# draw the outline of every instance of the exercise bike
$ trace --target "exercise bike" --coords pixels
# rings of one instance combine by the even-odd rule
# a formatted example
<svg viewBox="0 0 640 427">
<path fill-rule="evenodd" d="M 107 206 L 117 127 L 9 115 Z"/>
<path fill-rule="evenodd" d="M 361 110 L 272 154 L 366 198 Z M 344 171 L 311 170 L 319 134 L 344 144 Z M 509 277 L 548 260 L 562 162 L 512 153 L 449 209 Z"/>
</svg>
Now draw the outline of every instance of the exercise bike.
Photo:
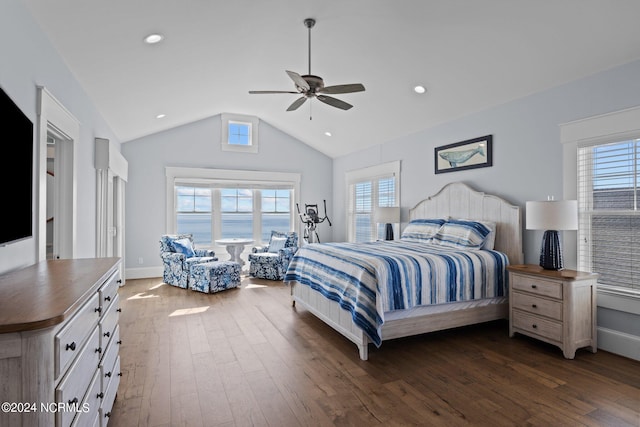
<svg viewBox="0 0 640 427">
<path fill-rule="evenodd" d="M 307 243 L 321 243 L 317 231 L 317 225 L 324 222 L 326 220 L 331 227 L 332 225 L 330 219 L 328 218 L 326 206 L 326 200 L 323 200 L 324 204 L 324 217 L 321 218 L 318 213 L 318 204 L 305 204 L 305 212 L 301 213 L 298 203 L 296 203 L 298 213 L 301 220 L 305 225 L 303 237 Z"/>
</svg>

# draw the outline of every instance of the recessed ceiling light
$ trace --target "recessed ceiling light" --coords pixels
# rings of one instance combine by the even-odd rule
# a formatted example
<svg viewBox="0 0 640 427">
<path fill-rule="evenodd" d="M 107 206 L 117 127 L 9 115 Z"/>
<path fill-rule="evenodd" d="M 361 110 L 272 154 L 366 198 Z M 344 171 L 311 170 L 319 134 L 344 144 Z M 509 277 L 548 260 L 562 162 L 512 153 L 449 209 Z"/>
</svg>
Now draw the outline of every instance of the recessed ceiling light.
<svg viewBox="0 0 640 427">
<path fill-rule="evenodd" d="M 159 114 L 155 117 L 158 119 L 161 119 L 166 117 L 166 114 Z"/>
<path fill-rule="evenodd" d="M 160 34 L 156 33 L 148 35 L 144 39 L 145 43 L 150 44 L 154 44 L 158 43 L 164 39 L 164 36 Z"/>
<path fill-rule="evenodd" d="M 426 90 L 424 86 L 418 85 L 414 87 L 414 91 L 419 94 L 422 94 L 426 92 Z"/>
<path fill-rule="evenodd" d="M 327 130 L 324 134 L 328 137 L 331 137 L 332 135 L 332 133 L 328 131 Z"/>
</svg>

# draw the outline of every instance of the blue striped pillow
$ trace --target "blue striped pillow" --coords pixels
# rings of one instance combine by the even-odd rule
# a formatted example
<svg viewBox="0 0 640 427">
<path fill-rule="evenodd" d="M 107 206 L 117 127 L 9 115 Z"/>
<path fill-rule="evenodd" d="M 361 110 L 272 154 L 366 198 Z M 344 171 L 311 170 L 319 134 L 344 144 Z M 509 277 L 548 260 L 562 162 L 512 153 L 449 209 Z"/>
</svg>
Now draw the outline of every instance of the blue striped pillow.
<svg viewBox="0 0 640 427">
<path fill-rule="evenodd" d="M 487 226 L 477 221 L 449 220 L 440 228 L 434 237 L 432 243 L 449 247 L 465 249 L 478 249 L 482 247 L 491 231 Z"/>
<path fill-rule="evenodd" d="M 416 219 L 411 221 L 404 230 L 401 236 L 401 240 L 416 242 L 429 242 L 436 234 L 440 228 L 446 221 L 445 219 L 438 218 L 434 219 Z"/>
</svg>

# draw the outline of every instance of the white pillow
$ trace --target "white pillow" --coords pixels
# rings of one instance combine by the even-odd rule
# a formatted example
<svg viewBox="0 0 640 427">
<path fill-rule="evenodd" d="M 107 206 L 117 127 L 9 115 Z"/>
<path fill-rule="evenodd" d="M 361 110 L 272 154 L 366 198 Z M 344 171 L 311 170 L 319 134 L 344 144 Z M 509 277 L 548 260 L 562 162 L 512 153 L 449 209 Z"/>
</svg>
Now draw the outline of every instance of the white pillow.
<svg viewBox="0 0 640 427">
<path fill-rule="evenodd" d="M 280 249 L 284 249 L 286 241 L 287 241 L 287 237 L 281 237 L 273 236 L 269 244 L 268 252 L 273 253 L 278 253 Z"/>
</svg>

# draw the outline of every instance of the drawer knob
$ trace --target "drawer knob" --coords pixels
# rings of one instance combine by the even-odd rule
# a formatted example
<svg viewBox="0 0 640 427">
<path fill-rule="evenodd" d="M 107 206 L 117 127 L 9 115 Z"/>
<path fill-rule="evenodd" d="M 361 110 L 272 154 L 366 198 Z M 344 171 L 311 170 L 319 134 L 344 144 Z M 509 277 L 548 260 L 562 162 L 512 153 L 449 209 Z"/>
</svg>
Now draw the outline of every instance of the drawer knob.
<svg viewBox="0 0 640 427">
<path fill-rule="evenodd" d="M 69 406 L 70 405 L 76 404 L 78 403 L 78 399 L 79 398 L 75 397 L 73 399 L 68 401 Z"/>
<path fill-rule="evenodd" d="M 117 281 L 118 284 L 121 284 L 122 282 L 121 278 L 120 280 L 119 278 Z"/>
<path fill-rule="evenodd" d="M 100 313 L 102 310 L 102 308 L 100 307 L 98 307 L 94 309 L 94 312 L 96 312 Z"/>
<path fill-rule="evenodd" d="M 111 297 L 109 296 L 107 296 L 103 299 L 105 299 L 105 301 L 111 301 Z"/>
<path fill-rule="evenodd" d="M 537 329 L 537 324 L 532 324 L 532 328 Z"/>
<path fill-rule="evenodd" d="M 532 304 L 532 308 L 537 308 L 537 305 L 536 304 Z"/>
<path fill-rule="evenodd" d="M 96 397 L 101 399 L 104 398 L 104 393 L 100 392 L 101 393 L 98 393 Z"/>
<path fill-rule="evenodd" d="M 111 412 L 107 412 L 106 414 L 105 412 L 105 417 L 108 418 L 111 416 Z"/>
<path fill-rule="evenodd" d="M 96 348 L 95 351 L 96 353 L 100 353 L 102 352 L 102 348 L 100 347 Z"/>
<path fill-rule="evenodd" d="M 110 337 L 110 332 L 105 332 L 103 335 L 103 336 L 108 337 Z"/>
<path fill-rule="evenodd" d="M 122 313 L 122 309 L 120 308 L 119 307 L 116 311 L 120 313 L 121 311 Z"/>
<path fill-rule="evenodd" d="M 104 376 L 109 378 L 113 375 L 111 374 L 113 373 L 109 372 L 105 374 L 106 375 Z"/>
<path fill-rule="evenodd" d="M 533 288 L 534 289 L 538 288 L 537 287 L 537 285 L 534 284 L 530 286 Z"/>
<path fill-rule="evenodd" d="M 73 342 L 69 344 L 66 344 L 65 350 L 69 351 L 67 350 L 75 351 L 76 347 L 76 343 L 74 342 Z"/>
<path fill-rule="evenodd" d="M 120 378 L 122 376 L 122 372 L 120 372 L 117 374 Z"/>
<path fill-rule="evenodd" d="M 121 343 L 122 345 L 122 340 L 118 340 L 116 343 L 120 345 Z"/>
</svg>

